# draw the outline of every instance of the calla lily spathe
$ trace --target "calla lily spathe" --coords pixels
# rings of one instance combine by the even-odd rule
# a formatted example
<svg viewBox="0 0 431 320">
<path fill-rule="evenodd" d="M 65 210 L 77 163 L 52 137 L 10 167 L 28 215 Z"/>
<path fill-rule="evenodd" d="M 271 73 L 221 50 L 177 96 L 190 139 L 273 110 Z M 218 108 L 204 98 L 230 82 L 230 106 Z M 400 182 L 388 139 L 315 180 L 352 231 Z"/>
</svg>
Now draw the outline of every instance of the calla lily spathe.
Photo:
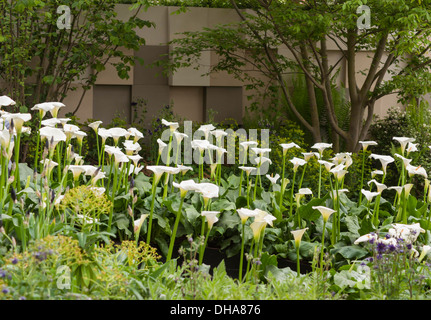
<svg viewBox="0 0 431 320">
<path fill-rule="evenodd" d="M 311 207 L 315 210 L 318 210 L 321 214 L 323 218 L 324 222 L 327 222 L 329 218 L 332 214 L 332 213 L 336 212 L 336 211 L 330 208 L 323 206 L 315 206 Z"/>
<path fill-rule="evenodd" d="M 179 127 L 179 123 L 177 122 L 170 122 L 164 119 L 162 119 L 162 124 L 164 124 L 164 125 L 169 127 L 170 129 L 171 134 Z"/>
<path fill-rule="evenodd" d="M 402 154 L 404 154 L 405 149 L 407 144 L 410 142 L 414 142 L 415 140 L 414 138 L 404 137 L 393 137 L 393 140 L 395 140 L 399 142 L 401 147 Z"/>
<path fill-rule="evenodd" d="M 14 105 L 17 103 L 9 97 L 4 95 L 5 96 L 0 96 L 0 107 Z"/>
<path fill-rule="evenodd" d="M 299 248 L 301 241 L 302 237 L 306 230 L 308 230 L 308 226 L 307 228 L 300 229 L 292 231 L 291 232 L 292 236 L 293 234 L 295 245 L 298 249 Z"/>
</svg>

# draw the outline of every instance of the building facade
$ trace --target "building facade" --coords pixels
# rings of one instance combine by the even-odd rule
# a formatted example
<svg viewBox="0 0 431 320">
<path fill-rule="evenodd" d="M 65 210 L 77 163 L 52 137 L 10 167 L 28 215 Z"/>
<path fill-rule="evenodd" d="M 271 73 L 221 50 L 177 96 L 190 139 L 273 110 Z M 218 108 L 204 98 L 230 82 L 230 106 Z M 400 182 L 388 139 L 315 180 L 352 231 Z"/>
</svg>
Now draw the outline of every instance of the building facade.
<svg viewBox="0 0 431 320">
<path fill-rule="evenodd" d="M 105 123 L 109 123 L 114 117 L 119 116 L 130 122 L 133 116 L 132 103 L 141 100 L 146 102 L 146 118 L 149 122 L 165 105 L 172 104 L 175 113 L 185 119 L 196 121 L 206 121 L 210 110 L 215 111 L 215 120 L 220 121 L 226 118 L 232 118 L 241 123 L 246 108 L 250 102 L 247 98 L 249 94 L 245 88 L 245 84 L 226 73 L 213 73 L 205 75 L 211 65 L 215 63 L 217 58 L 215 54 L 208 52 L 202 54 L 199 71 L 192 68 L 184 68 L 169 76 L 165 76 L 160 68 L 149 66 L 163 55 L 168 54 L 170 49 L 167 43 L 184 31 L 198 31 L 205 27 L 212 27 L 218 24 L 230 23 L 240 20 L 235 11 L 231 9 L 205 8 L 191 8 L 186 13 L 174 14 L 178 7 L 151 7 L 148 11 L 140 13 L 140 18 L 154 22 L 157 27 L 138 30 L 139 35 L 146 39 L 146 45 L 136 52 L 127 52 L 145 60 L 144 66 L 138 63 L 131 70 L 129 79 L 119 79 L 113 66 L 108 66 L 100 75 L 94 87 L 86 92 L 76 116 L 82 120 L 91 119 L 101 120 Z M 79 89 L 70 93 L 63 101 L 67 106 L 60 111 L 64 114 L 74 110 L 81 98 L 83 90 Z M 376 102 L 375 111 L 377 115 L 383 116 L 389 107 L 397 105 L 396 96 L 390 95 Z M 361 52 L 356 62 L 358 71 L 367 69 L 371 62 L 367 52 Z M 118 5 L 117 10 L 120 19 L 126 19 L 132 14 L 128 5 Z M 329 44 L 330 55 L 329 60 L 333 62 L 337 61 L 341 55 L 339 48 L 334 44 Z M 341 63 L 341 71 L 338 79 L 339 83 L 346 83 L 345 67 Z"/>
</svg>

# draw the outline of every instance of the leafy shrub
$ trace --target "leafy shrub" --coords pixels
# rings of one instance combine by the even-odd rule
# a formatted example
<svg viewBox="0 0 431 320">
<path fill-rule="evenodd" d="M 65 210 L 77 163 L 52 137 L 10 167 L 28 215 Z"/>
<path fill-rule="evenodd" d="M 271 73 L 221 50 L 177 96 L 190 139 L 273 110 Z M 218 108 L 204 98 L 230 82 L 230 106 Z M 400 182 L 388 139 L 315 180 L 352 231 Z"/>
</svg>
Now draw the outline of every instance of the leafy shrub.
<svg viewBox="0 0 431 320">
<path fill-rule="evenodd" d="M 379 144 L 372 147 L 373 153 L 385 155 L 393 155 L 396 153 L 401 154 L 399 144 L 392 137 L 407 137 L 414 138 L 418 151 L 409 154 L 407 158 L 412 159 L 411 164 L 415 166 L 421 165 L 429 173 L 431 169 L 431 154 L 428 149 L 431 144 L 431 128 L 429 124 L 431 120 L 431 112 L 426 104 L 423 103 L 418 106 L 413 104 L 409 105 L 404 112 L 398 108 L 391 108 L 386 116 L 382 119 L 377 118 L 371 126 L 370 131 L 371 138 Z M 389 186 L 398 185 L 398 178 L 401 171 L 400 163 L 399 165 L 390 164 L 388 168 L 387 176 L 385 182 Z M 422 177 L 414 176 L 412 180 L 417 186 L 418 194 L 420 196 L 420 190 L 423 190 L 424 182 Z"/>
<path fill-rule="evenodd" d="M 64 236 L 50 236 L 32 243 L 27 250 L 21 253 L 8 252 L 0 261 L 0 287 L 2 291 L 0 299 L 32 299 L 131 299 L 142 298 L 141 278 L 143 274 L 147 273 L 157 265 L 158 256 L 155 249 L 142 242 L 137 247 L 135 242 L 125 241 L 117 245 L 112 242 L 105 246 L 99 246 L 90 254 L 80 248 L 78 241 Z"/>
</svg>

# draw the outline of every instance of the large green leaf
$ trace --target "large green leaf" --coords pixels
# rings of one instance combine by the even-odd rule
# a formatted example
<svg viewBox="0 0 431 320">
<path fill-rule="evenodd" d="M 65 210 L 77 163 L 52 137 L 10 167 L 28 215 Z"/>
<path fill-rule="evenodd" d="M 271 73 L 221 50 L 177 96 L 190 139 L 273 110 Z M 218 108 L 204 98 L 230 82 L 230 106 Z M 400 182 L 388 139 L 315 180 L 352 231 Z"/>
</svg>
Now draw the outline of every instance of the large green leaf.
<svg viewBox="0 0 431 320">
<path fill-rule="evenodd" d="M 361 247 L 354 245 L 350 246 L 342 246 L 341 248 L 332 250 L 334 251 L 331 252 L 335 254 L 340 254 L 343 258 L 351 260 L 355 259 L 359 259 L 362 258 L 368 254 L 367 250 Z"/>
<path fill-rule="evenodd" d="M 235 203 L 230 201 L 226 199 L 218 199 L 211 203 L 211 210 L 214 211 L 218 211 L 220 212 L 232 210 L 236 210 L 236 206 Z"/>
</svg>

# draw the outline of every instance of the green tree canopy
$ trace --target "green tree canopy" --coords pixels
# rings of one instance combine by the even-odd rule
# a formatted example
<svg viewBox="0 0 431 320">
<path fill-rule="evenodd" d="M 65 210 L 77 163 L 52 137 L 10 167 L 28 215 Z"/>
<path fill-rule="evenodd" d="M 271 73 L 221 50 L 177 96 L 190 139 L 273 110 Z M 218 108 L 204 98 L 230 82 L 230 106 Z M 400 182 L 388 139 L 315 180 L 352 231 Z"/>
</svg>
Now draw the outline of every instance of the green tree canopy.
<svg viewBox="0 0 431 320">
<path fill-rule="evenodd" d="M 0 93 L 11 97 L 20 105 L 32 106 L 37 103 L 47 101 L 61 101 L 79 80 L 85 91 L 95 83 L 97 76 L 105 67 L 107 63 L 112 63 L 121 78 L 128 78 L 128 72 L 135 61 L 135 56 L 125 53 L 124 49 L 138 50 L 146 41 L 137 35 L 136 29 L 155 26 L 152 22 L 140 19 L 137 13 L 148 8 L 150 3 L 146 0 L 133 1 L 133 13 L 127 21 L 118 20 L 115 6 L 119 1 L 73 0 L 52 1 L 30 0 L 0 0 L 0 78 L 7 84 L 0 89 Z"/>
<path fill-rule="evenodd" d="M 226 71 L 249 83 L 249 88 L 266 88 L 269 81 L 263 81 L 261 75 L 265 75 L 269 80 L 273 89 L 266 92 L 280 92 L 285 103 L 298 120 L 312 135 L 315 142 L 322 141 L 320 126 L 322 115 L 328 121 L 335 135 L 335 148 L 339 147 L 337 142 L 340 137 L 349 151 L 357 151 L 361 145 L 357 142 L 366 138 L 373 116 L 376 101 L 390 94 L 397 94 L 402 102 L 430 91 L 431 75 L 429 71 L 430 21 L 431 1 L 367 0 L 371 21 L 369 26 L 363 23 L 367 10 L 360 10 L 365 2 L 355 0 L 341 1 L 229 0 L 239 16 L 239 22 L 205 29 L 198 32 L 187 32 L 171 41 L 172 49 L 169 61 L 165 62 L 168 72 L 175 72 L 178 68 L 196 65 L 202 52 L 210 50 L 218 54 L 219 59 L 210 71 Z M 335 111 L 334 78 L 343 63 L 345 64 L 347 94 L 350 105 L 348 124 L 346 128 L 340 125 Z M 303 112 L 294 103 L 286 76 L 293 73 L 304 76 L 308 95 L 309 109 Z M 337 62 L 329 62 L 329 42 L 338 48 L 341 55 Z M 364 52 L 369 55 L 369 66 L 360 70 L 357 64 L 358 55 Z M 318 109 L 318 98 L 324 102 L 324 116 Z M 246 66 L 252 66 L 254 71 L 250 72 Z M 256 77 L 256 70 L 260 71 L 260 75 Z"/>
</svg>

